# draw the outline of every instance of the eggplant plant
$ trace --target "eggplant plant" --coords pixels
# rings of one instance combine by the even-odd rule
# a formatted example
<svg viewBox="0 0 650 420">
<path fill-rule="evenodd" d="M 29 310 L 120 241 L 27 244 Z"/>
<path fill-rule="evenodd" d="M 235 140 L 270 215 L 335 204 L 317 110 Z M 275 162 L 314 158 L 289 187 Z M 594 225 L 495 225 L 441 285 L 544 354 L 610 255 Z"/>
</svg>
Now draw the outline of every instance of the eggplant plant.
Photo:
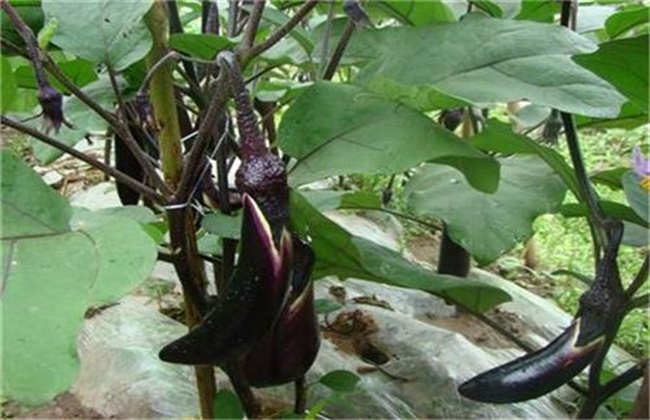
<svg viewBox="0 0 650 420">
<path fill-rule="evenodd" d="M 304 415 L 309 402 L 307 378 L 320 349 L 320 326 L 315 312 L 314 281 L 329 275 L 424 290 L 479 316 L 511 298 L 506 292 L 473 277 L 470 264 L 486 265 L 532 236 L 534 219 L 546 213 L 563 213 L 590 222 L 596 273 L 572 324 L 547 346 L 460 384 L 458 394 L 485 403 L 510 403 L 540 397 L 568 382 L 581 392 L 579 416 L 592 417 L 609 397 L 648 373 L 644 362 L 601 384 L 603 363 L 627 312 L 647 305 L 647 295 L 637 293 L 647 278 L 648 258 L 633 281 L 623 283 L 616 260 L 621 246 L 648 246 L 629 239 L 634 230 L 648 233 L 648 166 L 641 149 L 634 149 L 634 170 L 618 170 L 609 182 L 625 192 L 629 204 L 601 201 L 581 155 L 579 129 L 590 127 L 635 127 L 648 122 L 647 5 L 620 1 L 580 6 L 574 1 L 317 1 L 189 1 L 135 0 L 127 6 L 116 0 L 85 2 L 0 0 L 2 15 L 2 128 L 28 137 L 33 158 L 48 166 L 67 153 L 112 178 L 124 208 L 110 216 L 95 214 L 81 221 L 65 198 L 45 186 L 33 170 L 11 151 L 2 151 L 2 202 L 4 359 L 3 395 L 26 404 L 39 405 L 71 387 L 78 367 L 77 355 L 69 354 L 87 307 L 117 300 L 146 277 L 157 259 L 172 263 L 182 285 L 187 333 L 154 350 L 163 363 L 194 365 L 202 418 L 215 417 L 215 367 L 225 372 L 249 418 L 267 415 L 254 389 L 293 383 L 296 389 L 294 413 Z M 408 260 L 399 253 L 352 234 L 326 217 L 308 188 L 312 182 L 356 175 L 392 177 L 384 196 L 403 178 L 406 205 L 399 210 L 371 195 L 329 190 L 330 207 L 391 213 L 445 234 L 436 273 Z M 504 104 L 523 100 L 541 116 L 523 132 L 515 132 L 502 119 Z M 99 140 L 109 145 L 103 161 L 75 145 Z M 547 142 L 561 131 L 568 143 L 571 165 Z M 42 316 L 47 301 L 69 302 Z M 576 376 L 590 365 L 588 384 L 576 383 Z M 216 294 L 209 294 L 207 269 L 214 272 Z M 219 242 L 219 247 L 201 247 L 205 238 Z M 127 215 L 133 206 L 139 210 L 137 221 Z M 563 205 L 567 190 L 576 202 Z"/>
</svg>

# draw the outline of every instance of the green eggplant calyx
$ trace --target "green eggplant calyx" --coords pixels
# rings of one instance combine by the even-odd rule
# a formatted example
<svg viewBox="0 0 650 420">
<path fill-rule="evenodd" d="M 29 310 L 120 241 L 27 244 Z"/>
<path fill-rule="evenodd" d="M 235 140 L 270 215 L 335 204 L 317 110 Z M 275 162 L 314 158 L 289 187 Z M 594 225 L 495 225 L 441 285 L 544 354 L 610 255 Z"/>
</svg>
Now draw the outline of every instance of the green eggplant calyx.
<svg viewBox="0 0 650 420">
<path fill-rule="evenodd" d="M 196 365 L 222 365 L 245 355 L 268 334 L 277 320 L 285 304 L 290 291 L 290 280 L 292 260 L 291 237 L 285 229 L 282 233 L 279 248 L 275 246 L 269 225 L 255 201 L 246 193 L 243 197 L 243 219 L 241 233 L 241 250 L 236 268 L 223 295 L 218 297 L 214 306 L 197 326 L 187 334 L 164 347 L 158 355 L 165 362 Z"/>
<path fill-rule="evenodd" d="M 604 341 L 605 335 L 597 337 L 588 343 L 580 346 L 577 344 L 582 322 L 582 318 L 576 318 L 572 324 L 559 336 L 545 347 L 535 352 L 523 356 L 505 364 L 482 373 L 460 385 L 458 389 L 460 394 L 472 400 L 500 404 L 519 402 L 537 398 L 556 389 L 581 372 L 594 358 Z"/>
</svg>

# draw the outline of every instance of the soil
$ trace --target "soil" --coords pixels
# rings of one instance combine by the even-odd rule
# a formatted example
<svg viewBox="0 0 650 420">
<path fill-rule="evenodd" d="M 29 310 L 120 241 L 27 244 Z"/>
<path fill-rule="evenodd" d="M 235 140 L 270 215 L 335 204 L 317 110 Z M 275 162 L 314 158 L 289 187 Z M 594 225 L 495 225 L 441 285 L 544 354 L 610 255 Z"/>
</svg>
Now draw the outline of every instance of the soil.
<svg viewBox="0 0 650 420">
<path fill-rule="evenodd" d="M 51 402 L 38 408 L 27 411 L 21 411 L 20 407 L 14 403 L 10 402 L 3 404 L 2 409 L 2 418 L 43 418 L 66 419 L 72 418 L 89 419 L 101 419 L 105 417 L 93 410 L 82 406 L 78 399 L 69 391 L 58 396 Z"/>
</svg>

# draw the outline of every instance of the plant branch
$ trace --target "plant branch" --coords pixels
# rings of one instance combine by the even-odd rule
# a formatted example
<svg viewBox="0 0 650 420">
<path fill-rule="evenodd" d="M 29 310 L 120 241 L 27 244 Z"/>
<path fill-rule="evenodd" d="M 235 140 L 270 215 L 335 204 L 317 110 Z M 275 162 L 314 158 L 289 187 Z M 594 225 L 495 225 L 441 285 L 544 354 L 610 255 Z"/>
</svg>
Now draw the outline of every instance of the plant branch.
<svg viewBox="0 0 650 420">
<path fill-rule="evenodd" d="M 113 177 L 123 184 L 149 198 L 158 204 L 165 204 L 164 198 L 157 192 L 144 184 L 108 165 L 90 156 L 35 129 L 24 124 L 10 119 L 4 116 L 0 116 L 2 124 L 28 135 L 64 152 Z"/>
<path fill-rule="evenodd" d="M 254 0 L 252 8 L 249 15 L 247 27 L 243 37 L 242 44 L 244 48 L 248 49 L 252 47 L 254 43 L 255 39 L 263 13 L 265 5 L 265 0 Z"/>
<path fill-rule="evenodd" d="M 323 75 L 323 80 L 331 80 L 334 75 L 342 57 L 345 50 L 354 32 L 356 25 L 352 19 L 348 18 L 347 22 L 342 34 L 330 60 Z"/>
<path fill-rule="evenodd" d="M 194 144 L 190 151 L 183 169 L 176 195 L 180 202 L 187 202 L 190 198 L 193 186 L 198 172 L 201 168 L 201 163 L 210 140 L 214 134 L 214 130 L 217 125 L 218 120 L 224 109 L 228 96 L 227 77 L 221 72 L 215 82 L 215 93 L 212 95 L 212 99 L 205 113 L 202 117 L 201 121 Z"/>
<path fill-rule="evenodd" d="M 245 67 L 245 63 L 266 51 L 275 45 L 297 25 L 301 22 L 304 18 L 317 4 L 319 0 L 307 0 L 299 10 L 283 25 L 270 34 L 269 37 L 259 44 L 253 46 L 244 53 L 242 50 L 242 67 Z"/>
<path fill-rule="evenodd" d="M 580 410 L 576 417 L 580 419 L 588 419 L 593 418 L 596 413 L 599 406 L 609 398 L 624 388 L 642 377 L 646 368 L 647 360 L 642 360 L 600 388 L 597 394 L 588 398 Z"/>
<path fill-rule="evenodd" d="M 174 257 L 174 265 L 182 285 L 186 308 L 185 317 L 189 329 L 199 323 L 202 317 L 207 311 L 208 301 L 205 289 L 207 282 L 204 269 L 204 264 L 198 253 L 194 219 L 191 209 L 185 200 L 179 201 L 177 195 L 166 208 L 170 230 L 171 253 Z M 173 79 L 173 68 L 170 62 L 163 62 L 156 71 L 152 73 L 149 88 L 150 98 L 160 147 L 163 174 L 168 185 L 177 190 L 179 186 L 183 170 L 183 159 L 180 130 Z M 156 0 L 144 19 L 152 35 L 153 45 L 145 60 L 149 69 L 158 64 L 169 53 L 168 42 L 166 0 Z M 214 398 L 216 394 L 214 372 L 213 366 L 194 366 L 202 418 L 212 418 Z"/>
</svg>

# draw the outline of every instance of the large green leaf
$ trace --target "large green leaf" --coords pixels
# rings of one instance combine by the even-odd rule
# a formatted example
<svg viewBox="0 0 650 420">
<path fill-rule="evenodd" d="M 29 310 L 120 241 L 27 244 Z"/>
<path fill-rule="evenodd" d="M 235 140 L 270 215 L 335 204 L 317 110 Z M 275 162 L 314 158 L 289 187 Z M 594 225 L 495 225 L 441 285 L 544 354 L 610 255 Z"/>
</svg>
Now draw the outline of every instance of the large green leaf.
<svg viewBox="0 0 650 420">
<path fill-rule="evenodd" d="M 532 224 L 537 216 L 552 211 L 562 203 L 566 189 L 562 181 L 544 161 L 535 156 L 513 156 L 501 160 L 501 176 L 498 190 L 493 194 L 485 194 L 470 187 L 462 178 L 461 174 L 455 169 L 438 165 L 428 164 L 418 169 L 406 186 L 407 201 L 417 215 L 435 216 L 444 220 L 450 237 L 474 256 L 477 261 L 482 264 L 489 263 L 532 235 Z"/>
<path fill-rule="evenodd" d="M 117 0 L 99 0 L 72 2 L 64 0 L 42 0 L 42 6 L 47 19 L 54 18 L 58 20 L 58 28 L 52 39 L 52 43 L 77 56 L 94 62 L 110 64 L 115 70 L 121 70 L 144 57 L 152 46 L 151 36 L 142 19 L 153 3 L 153 0 L 134 0 L 127 3 Z"/>
<path fill-rule="evenodd" d="M 573 59 L 578 63 L 614 85 L 619 91 L 647 113 L 648 109 L 648 92 L 649 88 L 648 79 L 648 50 L 649 36 L 647 35 L 617 40 L 601 44 L 599 50 L 591 54 L 577 56 Z"/>
<path fill-rule="evenodd" d="M 76 97 L 65 97 L 63 104 L 63 109 L 64 117 L 72 124 L 72 128 L 62 126 L 60 132 L 53 136 L 68 145 L 73 146 L 83 139 L 88 133 L 105 132 L 108 125 L 106 121 L 89 108 L 80 100 Z M 115 94 L 108 78 L 105 76 L 86 86 L 82 89 L 89 97 L 104 107 L 110 109 L 115 105 Z M 36 158 L 44 165 L 51 163 L 64 153 L 60 150 L 47 145 L 33 138 L 32 143 L 33 151 Z M 38 119 L 31 122 L 31 126 L 40 126 Z"/>
<path fill-rule="evenodd" d="M 77 333 L 83 321 L 85 312 L 90 306 L 112 302 L 126 293 L 150 273 L 156 258 L 156 245 L 136 222 L 123 218 L 109 216 L 102 222 L 97 218 L 85 228 L 71 231 L 68 227 L 70 212 L 68 203 L 45 185 L 33 171 L 9 152 L 2 151 L 2 255 L 3 259 L 1 309 L 3 332 L 2 361 L 2 381 L 3 395 L 28 405 L 41 404 L 67 389 L 75 379 L 78 363 L 75 347 Z"/>
<path fill-rule="evenodd" d="M 279 128 L 279 141 L 284 152 L 297 159 L 297 163 L 291 168 L 290 181 L 293 185 L 299 185 L 334 175 L 358 173 L 363 174 L 390 174 L 402 172 L 424 161 L 434 161 L 454 166 L 463 172 L 473 186 L 486 191 L 493 191 L 498 181 L 498 165 L 496 161 L 478 151 L 419 112 L 349 85 L 321 82 L 312 86 L 296 99 L 284 116 Z"/>
<path fill-rule="evenodd" d="M 426 110 L 448 106 L 450 98 L 477 103 L 504 102 L 526 99 L 534 103 L 573 113 L 599 117 L 617 116 L 624 99 L 611 85 L 572 61 L 571 56 L 595 51 L 596 45 L 577 34 L 559 26 L 533 22 L 496 19 L 478 16 L 470 16 L 459 22 L 433 25 L 416 28 L 406 27 L 398 28 L 390 27 L 374 31 L 363 31 L 356 36 L 367 44 L 369 38 L 375 41 L 377 56 L 358 74 L 357 82 L 375 91 Z M 412 101 L 410 87 L 426 88 L 437 92 L 425 109 L 422 101 Z M 444 100 L 438 103 L 440 95 Z"/>
<path fill-rule="evenodd" d="M 521 9 L 519 13 L 515 18 L 519 20 L 529 20 L 541 22 L 552 23 L 556 14 L 560 12 L 560 4 L 555 0 L 521 0 Z"/>
<path fill-rule="evenodd" d="M 330 275 L 335 275 L 343 279 L 350 278 L 358 278 L 391 285 L 427 291 L 462 305 L 476 311 L 483 312 L 502 302 L 509 300 L 509 296 L 501 290 L 470 279 L 463 279 L 446 275 L 438 275 L 405 259 L 398 253 L 366 239 L 352 235 L 335 223 L 325 217 L 297 192 L 291 192 L 291 226 L 298 235 L 311 238 L 311 245 L 316 255 L 316 265 L 314 271 L 314 279 Z"/>
</svg>

